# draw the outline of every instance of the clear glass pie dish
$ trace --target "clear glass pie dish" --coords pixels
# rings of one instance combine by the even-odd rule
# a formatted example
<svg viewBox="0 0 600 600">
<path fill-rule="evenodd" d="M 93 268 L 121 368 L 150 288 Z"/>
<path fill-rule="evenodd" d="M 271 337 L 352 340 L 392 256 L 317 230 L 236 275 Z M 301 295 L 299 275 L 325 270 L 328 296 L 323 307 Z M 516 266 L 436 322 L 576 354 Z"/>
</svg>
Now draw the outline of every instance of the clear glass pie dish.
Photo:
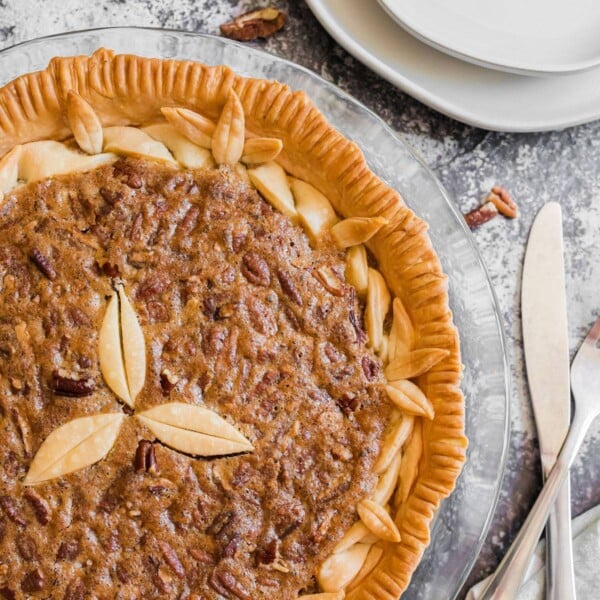
<svg viewBox="0 0 600 600">
<path fill-rule="evenodd" d="M 312 73 L 289 62 L 223 39 L 190 33 L 134 28 L 112 28 L 71 33 L 30 41 L 0 52 L 0 82 L 5 83 L 22 74 L 44 68 L 52 57 L 90 53 L 102 46 L 121 52 L 166 58 L 185 58 L 212 64 L 227 64 L 242 75 L 276 79 L 306 92 L 335 126 L 362 148 L 371 168 L 385 181 L 402 193 L 409 206 L 430 224 L 430 235 L 450 280 L 450 301 L 461 339 L 465 375 L 463 387 L 467 403 L 467 434 L 470 440 L 468 460 L 454 493 L 443 504 L 432 525 L 431 542 L 404 598 L 453 598 L 460 589 L 481 547 L 495 506 L 503 474 L 508 436 L 508 373 L 500 315 L 488 277 L 462 217 L 455 212 L 444 189 L 419 157 L 375 115 L 350 97 Z"/>
</svg>

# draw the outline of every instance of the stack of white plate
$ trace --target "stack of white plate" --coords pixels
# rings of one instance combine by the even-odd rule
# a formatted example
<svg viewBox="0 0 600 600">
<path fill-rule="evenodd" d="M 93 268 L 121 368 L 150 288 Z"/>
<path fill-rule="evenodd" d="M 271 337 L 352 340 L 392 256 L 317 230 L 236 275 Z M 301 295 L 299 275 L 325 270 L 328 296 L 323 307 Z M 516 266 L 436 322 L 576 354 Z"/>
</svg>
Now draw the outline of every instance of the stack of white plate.
<svg viewBox="0 0 600 600">
<path fill-rule="evenodd" d="M 402 90 L 435 109 L 463 122 L 488 129 L 504 131 L 537 131 L 563 128 L 600 118 L 600 0 L 307 0 L 308 5 L 328 32 L 351 54 Z"/>
</svg>

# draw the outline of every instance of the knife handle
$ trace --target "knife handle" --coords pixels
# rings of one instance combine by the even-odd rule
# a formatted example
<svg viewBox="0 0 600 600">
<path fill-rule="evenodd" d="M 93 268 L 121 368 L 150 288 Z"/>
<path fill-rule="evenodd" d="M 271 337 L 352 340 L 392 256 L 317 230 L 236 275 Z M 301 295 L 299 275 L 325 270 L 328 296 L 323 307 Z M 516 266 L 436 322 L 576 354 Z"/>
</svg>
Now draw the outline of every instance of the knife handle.
<svg viewBox="0 0 600 600">
<path fill-rule="evenodd" d="M 548 521 L 546 531 L 546 600 L 576 600 L 575 581 L 572 546 L 571 516 L 570 495 L 570 484 L 568 476 L 560 491 Z"/>
</svg>

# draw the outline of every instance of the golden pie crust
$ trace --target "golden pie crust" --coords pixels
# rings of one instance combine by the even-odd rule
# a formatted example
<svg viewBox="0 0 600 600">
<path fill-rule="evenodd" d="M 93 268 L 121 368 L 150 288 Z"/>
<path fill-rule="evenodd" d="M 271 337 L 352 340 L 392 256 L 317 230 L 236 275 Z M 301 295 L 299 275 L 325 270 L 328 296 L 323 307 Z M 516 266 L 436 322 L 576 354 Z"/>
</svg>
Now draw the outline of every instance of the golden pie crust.
<svg viewBox="0 0 600 600">
<path fill-rule="evenodd" d="M 413 436 L 422 434 L 422 449 L 416 478 L 394 518 L 402 541 L 385 543 L 378 565 L 345 597 L 394 600 L 405 590 L 429 540 L 431 522 L 441 500 L 451 492 L 464 462 L 467 443 L 464 433 L 464 399 L 459 387 L 462 369 L 458 336 L 448 304 L 447 281 L 427 233 L 427 225 L 406 206 L 401 196 L 371 173 L 359 148 L 332 127 L 304 93 L 274 81 L 241 77 L 225 66 L 211 67 L 192 61 L 151 59 L 128 55 L 116 55 L 102 48 L 93 55 L 53 59 L 46 70 L 21 76 L 0 90 L 0 155 L 4 155 L 18 145 L 37 140 L 62 140 L 74 135 L 74 125 L 69 123 L 69 92 L 74 91 L 90 105 L 103 126 L 140 125 L 161 120 L 163 107 L 187 108 L 217 121 L 233 90 L 241 100 L 248 136 L 279 138 L 284 144 L 275 161 L 288 173 L 315 186 L 329 200 L 338 214 L 344 217 L 382 217 L 388 220 L 366 244 L 376 259 L 393 297 L 400 298 L 414 329 L 410 360 L 416 360 L 436 349 L 445 351 L 441 360 L 413 380 L 433 405 L 434 419 L 419 419 Z M 362 506 L 367 518 L 376 518 L 373 507 Z M 226 147 L 224 157 L 236 151 Z M 89 140 L 90 149 L 98 142 Z"/>
</svg>

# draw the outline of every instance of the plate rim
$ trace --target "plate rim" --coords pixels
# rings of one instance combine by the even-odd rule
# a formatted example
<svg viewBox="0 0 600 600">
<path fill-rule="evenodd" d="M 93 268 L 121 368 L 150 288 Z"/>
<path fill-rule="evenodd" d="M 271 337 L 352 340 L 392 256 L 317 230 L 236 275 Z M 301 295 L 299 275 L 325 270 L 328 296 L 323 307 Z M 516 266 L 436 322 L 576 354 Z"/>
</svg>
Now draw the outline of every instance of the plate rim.
<svg viewBox="0 0 600 600">
<path fill-rule="evenodd" d="M 553 131 L 588 123 L 600 119 L 600 104 L 593 111 L 581 112 L 571 118 L 561 117 L 535 121 L 519 119 L 508 119 L 496 120 L 492 118 L 480 117 L 476 114 L 462 108 L 454 102 L 448 101 L 441 95 L 430 91 L 400 72 L 389 66 L 375 53 L 363 47 L 350 36 L 337 22 L 332 14 L 326 1 L 320 0 L 305 0 L 310 9 L 326 31 L 350 54 L 377 74 L 401 90 L 437 112 L 467 125 L 491 131 L 515 133 L 523 133 Z"/>
<path fill-rule="evenodd" d="M 510 73 L 531 76 L 542 76 L 572 74 L 590 69 L 600 64 L 600 52 L 593 58 L 580 61 L 561 64 L 555 63 L 512 63 L 489 59 L 466 52 L 435 37 L 417 24 L 403 16 L 396 10 L 391 0 L 376 0 L 379 4 L 398 25 L 423 42 L 444 53 L 464 61 L 480 66 Z"/>
<path fill-rule="evenodd" d="M 502 482 L 506 470 L 510 445 L 512 396 L 510 363 L 500 305 L 485 263 L 473 236 L 461 214 L 450 199 L 450 195 L 421 154 L 411 146 L 381 117 L 350 94 L 306 67 L 270 52 L 227 39 L 217 35 L 156 27 L 132 26 L 116 26 L 110 27 L 90 28 L 51 34 L 19 42 L 0 50 L 0 57 L 21 48 L 38 44 L 50 39 L 65 38 L 74 38 L 88 34 L 97 34 L 107 31 L 135 31 L 172 34 L 215 40 L 224 45 L 232 45 L 249 53 L 266 56 L 270 60 L 275 60 L 297 69 L 307 76 L 316 80 L 332 94 L 339 96 L 345 101 L 358 107 L 373 120 L 377 121 L 384 131 L 402 145 L 411 158 L 420 166 L 435 185 L 457 224 L 461 230 L 478 267 L 482 272 L 486 289 L 491 301 L 495 330 L 497 331 L 499 348 L 502 359 L 502 370 L 504 386 L 504 424 L 500 457 L 495 477 L 495 491 L 486 516 L 481 528 L 481 532 L 471 557 L 466 562 L 456 584 L 456 591 L 452 598 L 457 597 L 477 559 L 488 534 L 502 491 Z M 443 501 L 436 513 L 436 517 L 440 515 L 443 508 Z M 462 473 L 457 483 L 461 481 Z"/>
</svg>

